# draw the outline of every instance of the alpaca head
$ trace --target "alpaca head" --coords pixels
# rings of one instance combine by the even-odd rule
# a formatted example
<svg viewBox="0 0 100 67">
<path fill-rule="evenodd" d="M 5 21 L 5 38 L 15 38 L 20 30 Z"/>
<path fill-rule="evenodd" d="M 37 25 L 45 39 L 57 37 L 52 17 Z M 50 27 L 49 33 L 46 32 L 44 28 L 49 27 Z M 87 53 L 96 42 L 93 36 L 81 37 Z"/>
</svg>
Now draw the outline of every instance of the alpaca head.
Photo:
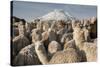
<svg viewBox="0 0 100 67">
<path fill-rule="evenodd" d="M 64 34 L 61 39 L 61 43 L 66 43 L 70 40 L 73 39 L 73 34 L 71 33 L 66 33 L 68 34 Z"/>
<path fill-rule="evenodd" d="M 20 34 L 24 35 L 26 30 L 25 29 L 25 25 L 21 24 L 20 22 L 18 25 L 19 30 L 19 34 Z"/>
<path fill-rule="evenodd" d="M 81 28 L 81 21 L 77 20 L 72 20 L 72 26 L 73 30 L 75 28 Z"/>
<path fill-rule="evenodd" d="M 58 42 L 54 41 L 52 41 L 49 43 L 48 50 L 51 55 L 55 53 L 56 53 L 56 52 L 61 50 L 61 46 Z"/>
<path fill-rule="evenodd" d="M 48 31 L 49 27 L 49 26 L 48 22 L 44 22 L 43 25 L 43 31 Z"/>
<path fill-rule="evenodd" d="M 41 31 L 37 29 L 33 29 L 32 32 L 32 41 L 34 42 L 43 40 L 42 39 L 42 35 Z"/>
<path fill-rule="evenodd" d="M 87 19 L 85 19 L 84 22 L 83 27 L 88 30 L 90 31 L 91 27 L 90 25 L 90 21 Z"/>
<path fill-rule="evenodd" d="M 43 43 L 39 41 L 38 41 L 36 42 L 35 43 L 35 48 L 40 51 L 43 50 L 44 46 L 43 48 Z"/>
<path fill-rule="evenodd" d="M 42 30 L 40 31 L 44 30 L 41 28 L 43 28 L 43 24 L 42 21 L 39 21 L 37 24 L 37 29 Z"/>
<path fill-rule="evenodd" d="M 72 40 L 68 41 L 68 42 L 64 44 L 64 50 L 70 49 L 71 48 L 76 49 L 75 40 Z"/>
</svg>

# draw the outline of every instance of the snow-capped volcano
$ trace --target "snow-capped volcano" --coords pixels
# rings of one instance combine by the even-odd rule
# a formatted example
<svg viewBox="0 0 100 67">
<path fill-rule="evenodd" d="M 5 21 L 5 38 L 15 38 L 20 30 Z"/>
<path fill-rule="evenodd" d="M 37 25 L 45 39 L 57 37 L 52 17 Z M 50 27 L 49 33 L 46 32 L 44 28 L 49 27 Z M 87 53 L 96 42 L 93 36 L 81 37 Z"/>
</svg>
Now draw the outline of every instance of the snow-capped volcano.
<svg viewBox="0 0 100 67">
<path fill-rule="evenodd" d="M 40 18 L 42 20 L 61 20 L 68 21 L 73 19 L 73 17 L 67 12 L 62 11 L 64 10 L 59 10 L 57 9 L 45 15 Z"/>
</svg>

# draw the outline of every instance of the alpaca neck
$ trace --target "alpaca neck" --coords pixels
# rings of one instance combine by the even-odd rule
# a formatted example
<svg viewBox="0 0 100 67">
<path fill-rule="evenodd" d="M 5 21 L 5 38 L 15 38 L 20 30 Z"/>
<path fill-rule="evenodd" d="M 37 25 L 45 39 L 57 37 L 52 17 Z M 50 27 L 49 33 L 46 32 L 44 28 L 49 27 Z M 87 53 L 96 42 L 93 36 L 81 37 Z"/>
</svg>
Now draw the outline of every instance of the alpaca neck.
<svg viewBox="0 0 100 67">
<path fill-rule="evenodd" d="M 43 44 L 39 42 L 36 42 L 35 45 L 35 50 L 39 59 L 42 64 L 48 64 L 49 61 L 48 60 L 47 54 L 46 53 L 45 48 Z"/>
<path fill-rule="evenodd" d="M 84 31 L 83 30 L 81 31 L 80 29 L 76 29 L 73 33 L 73 38 L 75 41 L 76 46 L 80 47 L 78 48 L 83 48 L 84 45 L 82 44 L 85 42 Z"/>
</svg>

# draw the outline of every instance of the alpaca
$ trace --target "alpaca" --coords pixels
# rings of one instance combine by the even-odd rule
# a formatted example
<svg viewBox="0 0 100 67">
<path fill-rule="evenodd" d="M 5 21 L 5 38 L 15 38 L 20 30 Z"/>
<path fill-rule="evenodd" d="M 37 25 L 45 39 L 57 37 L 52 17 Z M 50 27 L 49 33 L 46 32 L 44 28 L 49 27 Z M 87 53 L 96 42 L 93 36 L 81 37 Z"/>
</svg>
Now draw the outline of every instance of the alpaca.
<svg viewBox="0 0 100 67">
<path fill-rule="evenodd" d="M 30 65 L 35 64 L 33 65 L 40 64 L 41 64 L 39 60 L 38 59 L 37 55 L 35 51 L 35 47 L 34 43 L 38 41 L 41 41 L 42 37 L 41 31 L 38 29 L 33 29 L 32 32 L 32 44 L 25 47 L 20 51 L 16 57 L 15 56 L 14 63 L 12 64 L 19 65 Z"/>
<path fill-rule="evenodd" d="M 30 43 L 26 36 L 25 35 L 25 30 L 24 25 L 20 24 L 19 23 L 18 29 L 19 27 L 19 35 L 15 37 L 12 41 L 12 46 L 11 44 L 12 48 L 12 55 L 13 57 L 16 56 L 21 49 L 30 44 Z"/>
<path fill-rule="evenodd" d="M 52 27 L 48 29 L 48 30 L 43 32 L 42 35 L 42 41 L 43 41 L 46 48 L 46 50 L 48 50 L 48 46 L 49 42 L 54 41 L 58 40 L 57 39 L 57 35 L 54 28 L 53 29 L 53 25 Z"/>
<path fill-rule="evenodd" d="M 69 46 L 71 48 L 75 48 L 76 50 L 75 40 L 72 39 L 72 40 L 67 41 L 64 45 L 64 49 L 62 50 L 66 50 Z"/>
<path fill-rule="evenodd" d="M 84 45 L 83 50 L 85 51 L 88 63 L 89 62 L 93 62 L 97 60 L 97 47 L 96 43 L 90 43 L 92 42 L 88 43 L 90 42 L 84 42 Z"/>
<path fill-rule="evenodd" d="M 17 36 L 19 35 L 19 33 L 18 28 L 13 27 L 12 30 L 13 34 L 12 32 L 12 38 L 10 39 L 12 39 Z"/>
<path fill-rule="evenodd" d="M 32 34 L 32 42 L 34 43 L 39 40 L 39 41 L 42 40 L 42 33 L 40 29 L 33 29 L 32 32 L 31 36 Z"/>
<path fill-rule="evenodd" d="M 76 45 L 80 47 L 81 48 L 83 46 L 80 46 L 81 43 L 85 41 L 84 32 L 83 30 L 79 28 L 75 28 L 73 34 L 73 38 L 75 41 Z"/>
<path fill-rule="evenodd" d="M 90 23 L 88 19 L 85 19 L 84 22 L 83 27 L 85 39 L 85 41 L 89 42 L 90 41 L 91 41 L 90 33 L 91 27 Z"/>
<path fill-rule="evenodd" d="M 44 44 L 46 51 L 48 52 L 49 39 L 49 33 L 50 32 L 46 31 L 42 33 L 42 40 L 41 40 Z"/>
<path fill-rule="evenodd" d="M 36 23 L 38 24 L 37 25 L 36 28 L 40 30 L 42 33 L 43 31 L 43 23 L 44 22 L 40 21 Z"/>
<path fill-rule="evenodd" d="M 27 22 L 25 25 L 26 33 L 25 34 L 27 38 L 31 41 L 32 40 L 31 37 L 31 33 L 32 29 L 31 24 Z"/>
<path fill-rule="evenodd" d="M 68 28 L 67 29 L 68 31 L 66 32 L 71 33 L 73 32 L 72 26 L 72 23 L 70 22 L 68 23 L 67 24 Z M 66 29 L 66 28 L 65 27 L 65 29 Z"/>
<path fill-rule="evenodd" d="M 90 42 L 91 40 L 90 35 L 90 31 L 84 27 L 83 29 L 84 33 L 85 40 L 86 42 Z"/>
<path fill-rule="evenodd" d="M 77 50 L 75 51 L 79 54 L 81 61 L 82 62 L 86 62 L 87 60 L 85 52 L 82 50 L 81 50 L 77 47 L 74 39 L 73 39 L 69 41 L 64 44 L 64 49 L 62 50 L 65 50 L 69 48 L 73 48 Z"/>
<path fill-rule="evenodd" d="M 48 22 L 44 22 L 43 25 L 43 31 L 48 31 L 49 27 L 49 23 Z"/>
<path fill-rule="evenodd" d="M 61 39 L 61 43 L 64 44 L 73 39 L 73 34 L 71 33 L 67 33 L 63 35 Z"/>
<path fill-rule="evenodd" d="M 68 32 L 68 30 L 67 26 L 65 26 L 64 22 L 60 21 L 59 23 L 58 21 L 58 25 L 57 36 L 57 41 L 60 42 L 62 42 L 60 40 L 64 34 Z"/>
<path fill-rule="evenodd" d="M 64 51 L 61 51 L 61 53 L 63 53 L 63 54 L 60 54 L 60 55 L 65 55 L 67 58 L 69 55 L 71 55 L 70 58 L 74 58 L 74 57 L 77 57 L 75 59 L 72 59 L 70 60 L 70 59 L 68 60 L 69 59 L 65 60 L 63 59 L 64 61 L 61 61 L 61 62 L 59 61 L 60 60 L 60 58 L 58 58 L 54 60 L 52 60 L 53 57 L 57 57 L 55 56 L 56 55 L 56 53 L 53 55 L 53 57 L 52 57 L 51 60 L 48 58 L 48 54 L 46 52 L 44 45 L 43 45 L 43 42 L 40 41 L 35 42 L 35 50 L 36 50 L 37 55 L 42 64 L 50 64 L 51 63 L 52 64 L 52 61 L 53 63 L 59 63 L 60 62 L 60 63 L 80 62 L 81 61 L 81 57 L 80 56 L 81 54 L 78 54 L 78 52 L 76 52 L 76 50 L 74 48 L 69 48 L 70 49 L 64 50 Z M 74 52 L 74 53 L 70 54 L 70 51 Z M 57 56 L 59 56 L 59 53 L 57 53 Z M 67 54 L 67 51 L 69 52 L 69 54 Z M 74 57 L 73 56 L 72 54 L 75 54 Z M 66 54 L 62 52 L 66 52 Z M 57 59 L 59 59 L 57 60 Z M 59 52 L 59 51 L 58 51 Z M 72 60 L 72 61 L 71 61 Z M 51 61 L 51 62 L 50 61 Z M 54 62 L 53 61 L 54 61 Z M 64 62 L 65 61 L 65 62 Z"/>
<path fill-rule="evenodd" d="M 57 39 L 57 35 L 55 25 L 56 27 L 56 22 L 54 21 L 51 26 L 48 30 L 48 32 L 47 30 L 49 42 L 54 41 L 58 40 Z"/>
<path fill-rule="evenodd" d="M 48 51 L 50 55 L 51 56 L 56 53 L 56 52 L 61 50 L 61 46 L 58 42 L 54 41 L 51 41 L 48 46 Z"/>
<path fill-rule="evenodd" d="M 79 24 L 78 27 L 77 25 L 75 29 L 74 27 L 73 38 L 75 41 L 77 47 L 81 50 L 85 52 L 87 61 L 96 61 L 96 54 L 97 56 L 96 51 L 96 45 L 94 46 L 93 44 L 95 43 L 85 42 L 84 31 L 80 28 Z"/>
<path fill-rule="evenodd" d="M 40 62 L 35 51 L 34 44 L 30 44 L 32 45 L 29 45 L 21 49 L 21 50 L 15 58 L 13 62 L 14 67 L 16 65 L 17 66 L 30 65 L 38 65 L 42 63 Z"/>
<path fill-rule="evenodd" d="M 57 39 L 57 35 L 55 31 L 53 29 L 49 28 L 48 33 L 49 37 L 48 35 L 49 39 L 49 43 L 50 42 L 54 40 L 56 41 Z"/>
<path fill-rule="evenodd" d="M 91 30 L 90 35 L 92 39 L 98 38 L 97 37 L 97 18 L 96 17 L 92 17 L 91 19 L 90 17 L 90 21 L 91 25 L 90 23 L 91 27 Z"/>
<path fill-rule="evenodd" d="M 50 59 L 48 59 L 48 55 L 46 53 L 45 48 L 42 42 L 38 41 L 39 42 L 35 42 L 35 48 L 37 55 L 39 59 L 42 64 L 54 64 L 65 63 L 69 63 L 80 62 L 80 57 L 76 51 L 74 50 L 76 49 L 70 48 L 64 51 L 59 51 L 53 55 L 54 56 Z"/>
</svg>

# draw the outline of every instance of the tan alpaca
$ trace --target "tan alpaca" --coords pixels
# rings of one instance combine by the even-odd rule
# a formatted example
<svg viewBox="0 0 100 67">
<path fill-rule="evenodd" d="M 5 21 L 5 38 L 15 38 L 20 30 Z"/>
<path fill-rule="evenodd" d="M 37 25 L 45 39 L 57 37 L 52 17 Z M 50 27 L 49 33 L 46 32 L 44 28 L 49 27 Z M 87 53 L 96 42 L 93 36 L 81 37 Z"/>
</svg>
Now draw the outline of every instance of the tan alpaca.
<svg viewBox="0 0 100 67">
<path fill-rule="evenodd" d="M 55 23 L 53 23 L 50 28 L 49 28 L 45 30 L 45 25 L 44 28 L 44 33 L 43 31 L 42 36 L 44 40 L 44 41 L 48 39 L 49 41 L 50 42 L 54 40 L 56 41 L 57 36 L 55 28 L 54 29 Z"/>
<path fill-rule="evenodd" d="M 86 62 L 87 60 L 85 51 L 81 50 L 77 47 L 74 39 L 73 39 L 69 41 L 64 44 L 64 49 L 62 50 L 65 50 L 69 48 L 73 48 L 76 49 L 77 54 L 78 53 L 81 60 L 81 62 Z"/>
<path fill-rule="evenodd" d="M 97 61 L 97 47 L 96 43 L 92 43 L 86 42 L 84 44 L 83 50 L 85 51 L 88 63 L 89 62 L 93 62 Z"/>
<path fill-rule="evenodd" d="M 78 26 L 80 25 L 76 26 L 76 28 L 74 28 L 73 37 L 77 46 L 78 46 L 80 50 L 83 50 L 86 54 L 87 61 L 96 61 L 96 54 L 97 56 L 96 52 L 97 48 L 96 50 L 96 46 L 93 45 L 94 43 L 85 42 L 84 31 Z M 92 49 L 90 48 L 93 47 Z M 90 44 L 92 45 L 89 45 Z M 87 46 L 88 46 L 88 47 L 87 48 Z"/>
<path fill-rule="evenodd" d="M 33 29 L 32 32 L 31 36 L 32 34 L 32 42 L 34 43 L 39 40 L 39 41 L 42 40 L 42 34 L 41 30 L 37 29 Z"/>
<path fill-rule="evenodd" d="M 75 39 L 74 41 L 73 39 L 68 41 L 64 44 L 64 49 L 62 50 L 66 50 L 69 46 L 71 48 L 75 48 L 76 49 Z"/>
<path fill-rule="evenodd" d="M 48 22 L 44 22 L 43 25 L 43 31 L 48 31 L 49 27 L 49 23 Z"/>
<path fill-rule="evenodd" d="M 58 42 L 54 41 L 51 41 L 48 46 L 48 51 L 51 56 L 57 52 L 57 51 L 61 51 L 61 46 Z"/>
<path fill-rule="evenodd" d="M 35 43 L 35 49 L 39 59 L 40 60 L 42 64 L 54 64 L 65 63 L 69 63 L 80 62 L 80 57 L 74 48 L 70 48 L 64 51 L 59 51 L 53 55 L 53 56 L 49 61 L 48 57 L 47 52 L 46 54 L 45 48 L 43 44 L 43 43 L 38 41 L 38 42 Z"/>
<path fill-rule="evenodd" d="M 45 48 L 43 45 L 43 43 L 42 43 L 38 41 L 39 42 L 35 42 L 35 50 L 39 59 L 42 64 L 47 64 L 49 61 L 46 53 Z"/>
</svg>

